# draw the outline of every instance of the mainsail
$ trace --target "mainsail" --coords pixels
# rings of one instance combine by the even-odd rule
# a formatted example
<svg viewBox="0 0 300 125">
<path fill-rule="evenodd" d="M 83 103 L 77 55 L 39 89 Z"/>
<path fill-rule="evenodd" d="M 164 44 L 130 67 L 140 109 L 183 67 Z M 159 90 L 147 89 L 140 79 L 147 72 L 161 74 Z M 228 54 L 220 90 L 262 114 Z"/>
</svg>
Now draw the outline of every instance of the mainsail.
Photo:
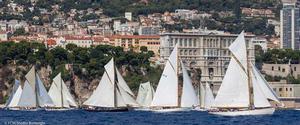
<svg viewBox="0 0 300 125">
<path fill-rule="evenodd" d="M 199 100 L 194 89 L 193 84 L 192 86 L 192 81 L 189 76 L 187 71 L 184 66 L 184 65 L 181 60 L 181 64 L 183 76 L 183 86 L 181 100 L 181 105 L 179 106 L 184 107 L 190 107 L 199 105 Z"/>
<path fill-rule="evenodd" d="M 178 45 L 176 45 L 167 61 L 164 69 L 158 84 L 153 100 L 151 104 L 151 107 L 178 107 L 178 87 L 177 64 L 177 57 Z"/>
<path fill-rule="evenodd" d="M 99 84 L 96 89 L 87 101 L 84 102 L 84 106 L 85 105 L 100 107 L 125 107 L 128 105 L 133 106 L 137 106 L 137 104 L 133 97 L 134 96 L 132 92 L 127 85 L 125 81 L 115 67 L 114 64 L 113 58 L 104 66 L 105 70 L 105 71 L 101 79 Z"/>
<path fill-rule="evenodd" d="M 152 101 L 154 94 L 154 90 L 150 83 L 151 82 L 148 82 L 140 84 L 138 94 L 136 101 L 142 106 L 145 107 L 149 107 Z"/>
<path fill-rule="evenodd" d="M 213 104 L 214 104 L 214 97 L 211 89 L 209 84 L 207 83 L 206 82 L 205 92 L 204 107 L 206 109 L 211 109 Z"/>
<path fill-rule="evenodd" d="M 77 107 L 77 105 L 73 98 L 68 90 L 68 89 L 61 77 L 61 73 L 59 73 L 53 80 L 52 84 L 48 93 L 52 100 L 55 105 L 55 107 L 71 107 L 69 106 Z"/>
</svg>

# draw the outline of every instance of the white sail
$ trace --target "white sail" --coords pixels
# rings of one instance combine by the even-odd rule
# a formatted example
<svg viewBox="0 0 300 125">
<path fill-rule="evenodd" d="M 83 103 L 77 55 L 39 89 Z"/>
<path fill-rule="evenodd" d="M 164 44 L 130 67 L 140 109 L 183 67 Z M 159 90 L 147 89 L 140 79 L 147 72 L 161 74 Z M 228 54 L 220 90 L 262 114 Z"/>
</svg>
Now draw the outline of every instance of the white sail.
<svg viewBox="0 0 300 125">
<path fill-rule="evenodd" d="M 35 67 L 33 66 L 30 70 L 25 76 L 26 79 L 31 86 L 34 90 L 35 92 L 36 84 L 36 80 L 35 71 Z"/>
<path fill-rule="evenodd" d="M 21 98 L 22 90 L 21 85 L 19 85 L 17 89 L 10 102 L 7 107 L 17 107 L 20 99 Z"/>
<path fill-rule="evenodd" d="M 153 107 L 167 107 L 178 106 L 178 84 L 177 67 L 177 53 L 178 45 L 176 45 L 171 54 L 166 64 L 160 79 L 152 102 L 151 105 Z"/>
<path fill-rule="evenodd" d="M 270 107 L 271 105 L 265 96 L 262 90 L 258 84 L 259 84 L 254 74 L 254 73 L 251 72 L 252 83 L 253 87 L 254 105 L 256 107 L 262 108 L 263 107 Z"/>
<path fill-rule="evenodd" d="M 69 90 L 65 83 L 63 82 L 65 81 L 62 81 L 63 87 L 63 93 L 65 98 L 66 96 L 65 100 L 68 102 L 69 106 L 78 107 L 77 103 L 76 102 L 73 97 L 69 91 Z"/>
<path fill-rule="evenodd" d="M 36 90 L 38 96 L 39 106 L 42 107 L 49 107 L 54 106 L 52 99 L 51 99 L 46 90 L 43 84 L 43 83 L 37 73 L 36 72 L 37 85 L 36 83 L 37 88 L 37 92 Z"/>
<path fill-rule="evenodd" d="M 234 42 L 230 45 L 229 50 L 232 52 L 232 56 L 228 67 L 225 75 L 216 97 L 214 107 L 248 107 L 250 102 L 249 101 L 248 77 L 247 74 L 247 51 L 244 37 L 244 33 L 242 32 Z"/>
<path fill-rule="evenodd" d="M 131 90 L 128 86 L 124 79 L 118 70 L 116 68 L 115 72 L 116 71 L 118 81 L 118 85 L 121 87 L 128 93 L 132 96 L 134 96 L 133 92 Z"/>
<path fill-rule="evenodd" d="M 229 47 L 229 49 L 234 57 L 236 57 L 237 61 L 239 61 L 244 69 L 245 69 L 246 72 L 247 70 L 247 51 L 246 44 L 244 36 L 244 32 L 241 32 L 237 38 L 235 40 Z"/>
<path fill-rule="evenodd" d="M 249 105 L 249 97 L 248 84 L 247 86 L 248 81 L 247 74 L 246 74 L 235 60 L 236 59 L 231 58 L 228 68 L 224 77 L 221 85 L 216 96 L 215 101 L 214 107 L 248 107 Z"/>
<path fill-rule="evenodd" d="M 182 71 L 183 75 L 183 84 L 181 100 L 181 105 L 179 106 L 184 107 L 191 107 L 199 105 L 199 99 L 197 97 L 196 93 L 192 84 L 192 80 L 190 78 L 186 69 L 185 68 L 183 63 L 181 62 Z"/>
<path fill-rule="evenodd" d="M 138 94 L 136 101 L 142 106 L 145 107 L 149 107 L 152 101 L 154 94 L 154 90 L 150 83 L 151 82 L 148 82 L 140 84 Z"/>
<path fill-rule="evenodd" d="M 111 81 L 108 75 L 108 73 L 105 69 L 105 71 L 99 83 L 99 84 L 96 89 L 93 93 L 88 100 L 83 103 L 85 105 L 95 106 L 102 107 L 115 107 L 114 102 L 114 85 L 113 81 Z M 109 65 L 108 63 L 107 65 Z"/>
<path fill-rule="evenodd" d="M 5 105 L 6 107 L 9 106 L 9 105 L 11 102 L 14 96 L 17 91 L 18 87 L 19 89 L 20 83 L 18 80 L 15 80 L 15 83 L 12 89 L 12 92 L 11 92 L 8 100 L 7 100 Z"/>
<path fill-rule="evenodd" d="M 27 80 L 24 84 L 23 90 L 21 96 L 21 97 L 18 104 L 19 107 L 36 107 L 36 97 L 34 91 L 32 87 L 28 82 Z"/>
<path fill-rule="evenodd" d="M 260 73 L 253 63 L 252 64 L 251 62 L 253 71 L 254 75 L 255 79 L 256 77 L 257 83 L 260 87 L 265 96 L 265 97 L 278 103 L 281 103 L 278 97 L 271 87 L 270 87 L 268 83 Z"/>
<path fill-rule="evenodd" d="M 205 91 L 205 95 L 204 108 L 207 109 L 211 109 L 213 104 L 214 104 L 214 97 L 211 89 L 208 83 L 206 83 Z"/>
<path fill-rule="evenodd" d="M 72 106 L 77 107 L 77 105 L 74 100 L 70 93 L 69 92 L 67 87 L 64 83 L 61 77 L 61 73 L 59 73 L 53 80 L 53 82 L 48 93 L 49 93 L 49 95 L 53 101 L 53 102 L 55 105 L 55 107 L 69 107 Z M 62 86 L 62 90 L 61 88 Z M 63 103 L 63 106 L 62 105 Z"/>
<path fill-rule="evenodd" d="M 136 107 L 139 106 L 138 104 L 133 97 L 134 97 L 134 96 L 133 92 L 132 92 L 123 78 L 117 69 L 115 69 L 117 75 L 117 79 L 118 81 L 117 86 L 119 89 L 119 91 L 125 103 L 125 104 Z"/>
</svg>

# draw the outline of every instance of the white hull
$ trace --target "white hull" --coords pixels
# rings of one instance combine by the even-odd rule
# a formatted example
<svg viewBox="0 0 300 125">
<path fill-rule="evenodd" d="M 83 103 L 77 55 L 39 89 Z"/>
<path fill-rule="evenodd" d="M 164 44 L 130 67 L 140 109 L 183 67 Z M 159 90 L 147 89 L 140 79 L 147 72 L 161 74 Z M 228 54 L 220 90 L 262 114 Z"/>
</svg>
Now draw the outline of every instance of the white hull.
<svg viewBox="0 0 300 125">
<path fill-rule="evenodd" d="M 7 108 L 7 110 L 18 111 L 45 111 L 45 109 L 43 108 L 36 108 L 30 109 L 16 108 Z"/>
<path fill-rule="evenodd" d="M 65 108 L 51 109 L 47 108 L 46 111 L 66 111 L 71 110 L 75 110 L 77 109 L 71 108 Z"/>
<path fill-rule="evenodd" d="M 190 111 L 193 109 L 191 108 L 170 108 L 166 109 L 151 109 L 152 112 L 164 113 L 165 112 L 179 112 L 186 111 Z"/>
<path fill-rule="evenodd" d="M 144 107 L 140 108 L 135 108 L 132 110 L 137 111 L 151 111 L 151 109 L 146 107 L 142 108 Z"/>
<path fill-rule="evenodd" d="M 213 112 L 215 111 L 209 112 L 211 114 L 225 116 L 238 116 L 253 115 L 272 115 L 274 113 L 275 109 L 276 108 L 265 108 L 263 109 L 256 109 L 252 110 L 236 111 L 219 111 Z"/>
</svg>

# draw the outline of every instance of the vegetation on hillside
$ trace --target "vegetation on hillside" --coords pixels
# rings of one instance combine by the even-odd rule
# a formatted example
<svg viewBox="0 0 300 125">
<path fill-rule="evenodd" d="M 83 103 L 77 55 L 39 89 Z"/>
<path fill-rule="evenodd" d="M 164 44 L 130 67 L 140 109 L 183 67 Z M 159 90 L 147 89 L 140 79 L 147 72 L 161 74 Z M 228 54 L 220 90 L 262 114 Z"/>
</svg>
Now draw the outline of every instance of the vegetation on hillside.
<svg viewBox="0 0 300 125">
<path fill-rule="evenodd" d="M 0 68 L 2 68 L 10 65 L 14 65 L 28 67 L 28 68 L 34 64 L 37 68 L 50 66 L 53 72 L 50 75 L 52 80 L 58 72 L 62 72 L 63 79 L 67 81 L 72 81 L 72 73 L 81 79 L 85 81 L 90 82 L 95 79 L 100 79 L 104 71 L 103 66 L 113 57 L 117 66 L 119 70 L 125 74 L 125 78 L 130 86 L 135 90 L 137 90 L 138 85 L 142 82 L 150 81 L 157 84 L 161 71 L 160 67 L 156 68 L 150 66 L 149 58 L 153 56 L 153 52 L 148 50 L 144 48 L 143 52 L 139 53 L 131 51 L 126 52 L 120 47 L 116 47 L 105 45 L 101 45 L 88 48 L 84 48 L 78 47 L 73 44 L 68 44 L 65 49 L 58 47 L 48 50 L 50 49 L 45 48 L 44 44 L 36 43 L 22 42 L 18 43 L 10 42 L 5 42 L 0 44 Z M 65 68 L 65 64 L 69 64 L 73 67 L 71 71 L 67 71 Z M 12 75 L 10 79 L 14 79 L 15 75 Z"/>
</svg>

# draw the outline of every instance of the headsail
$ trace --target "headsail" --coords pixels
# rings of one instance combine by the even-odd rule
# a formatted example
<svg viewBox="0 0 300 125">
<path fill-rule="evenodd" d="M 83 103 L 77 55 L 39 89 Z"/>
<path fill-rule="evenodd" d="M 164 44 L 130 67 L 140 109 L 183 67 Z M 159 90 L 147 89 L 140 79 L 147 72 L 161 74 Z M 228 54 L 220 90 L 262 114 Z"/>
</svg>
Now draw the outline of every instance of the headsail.
<svg viewBox="0 0 300 125">
<path fill-rule="evenodd" d="M 199 99 L 197 97 L 196 93 L 192 84 L 192 81 L 189 76 L 187 71 L 184 66 L 184 65 L 181 60 L 181 64 L 183 76 L 183 86 L 181 100 L 181 105 L 179 106 L 184 107 L 191 107 L 199 105 Z"/>
<path fill-rule="evenodd" d="M 265 96 L 265 97 L 278 103 L 281 103 L 278 97 L 271 87 L 270 87 L 268 83 L 260 73 L 253 63 L 251 63 L 253 72 L 254 74 L 255 79 L 256 77 L 257 83 L 260 87 Z"/>
<path fill-rule="evenodd" d="M 261 88 L 258 84 L 259 84 L 257 77 L 256 78 L 253 72 L 251 72 L 251 75 L 253 87 L 254 102 L 254 106 L 257 107 L 270 107 L 271 105 L 265 96 Z"/>
<path fill-rule="evenodd" d="M 137 98 L 136 100 L 140 105 L 145 107 L 149 107 L 152 101 L 154 94 L 154 90 L 150 83 L 151 82 L 148 82 L 140 84 Z"/>
<path fill-rule="evenodd" d="M 205 91 L 205 95 L 204 108 L 207 109 L 211 109 L 213 104 L 214 104 L 214 97 L 211 89 L 208 83 L 206 83 Z"/>
<path fill-rule="evenodd" d="M 177 57 L 178 45 L 176 45 L 166 63 L 165 67 L 158 84 L 153 100 L 151 104 L 152 107 L 165 107 L 163 106 L 170 107 L 174 107 L 178 106 L 178 87 L 177 64 L 178 59 Z"/>
<path fill-rule="evenodd" d="M 19 85 L 17 89 L 10 102 L 11 103 L 8 103 L 7 107 L 17 107 L 20 99 L 21 98 L 22 90 L 21 85 Z"/>
<path fill-rule="evenodd" d="M 36 72 L 36 76 L 37 84 L 36 85 L 37 91 L 36 91 L 38 95 L 39 106 L 42 107 L 49 107 L 54 106 L 52 99 L 51 99 L 46 90 L 43 84 L 43 83 L 37 73 Z"/>
<path fill-rule="evenodd" d="M 7 107 L 11 102 L 14 96 L 17 91 L 17 90 L 19 87 L 20 85 L 21 87 L 20 82 L 21 81 L 15 80 L 15 83 L 12 89 L 12 93 L 11 91 L 9 98 L 6 102 L 5 106 Z"/>
</svg>

